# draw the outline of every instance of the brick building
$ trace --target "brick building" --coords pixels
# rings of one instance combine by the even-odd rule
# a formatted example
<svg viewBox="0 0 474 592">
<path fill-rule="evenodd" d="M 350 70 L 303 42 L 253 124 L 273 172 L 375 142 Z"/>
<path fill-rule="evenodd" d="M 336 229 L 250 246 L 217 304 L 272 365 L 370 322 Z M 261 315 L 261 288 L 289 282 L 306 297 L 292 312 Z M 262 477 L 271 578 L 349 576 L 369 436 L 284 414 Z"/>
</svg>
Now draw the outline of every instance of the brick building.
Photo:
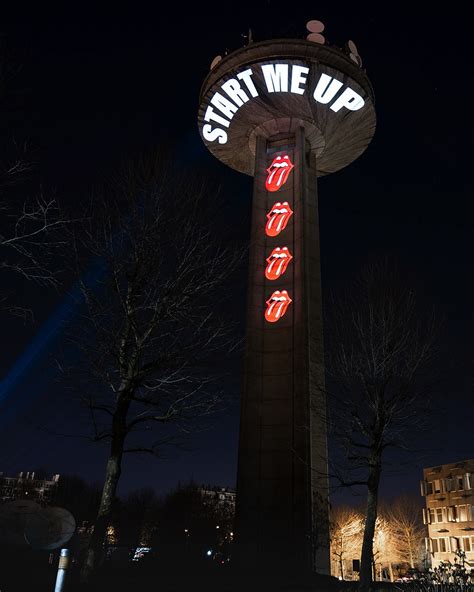
<svg viewBox="0 0 474 592">
<path fill-rule="evenodd" d="M 467 569 L 474 569 L 474 459 L 473 459 L 423 469 L 423 481 L 421 481 L 421 493 L 425 498 L 426 506 L 423 510 L 423 520 L 428 529 L 428 536 L 426 540 L 426 547 L 433 567 L 438 567 L 440 562 L 463 563 Z"/>
<path fill-rule="evenodd" d="M 50 503 L 53 494 L 58 485 L 60 474 L 53 475 L 51 479 L 41 478 L 37 478 L 34 472 L 20 472 L 16 477 L 9 477 L 0 472 L 0 502 L 8 502 L 17 499 L 31 499 L 39 503 Z"/>
</svg>

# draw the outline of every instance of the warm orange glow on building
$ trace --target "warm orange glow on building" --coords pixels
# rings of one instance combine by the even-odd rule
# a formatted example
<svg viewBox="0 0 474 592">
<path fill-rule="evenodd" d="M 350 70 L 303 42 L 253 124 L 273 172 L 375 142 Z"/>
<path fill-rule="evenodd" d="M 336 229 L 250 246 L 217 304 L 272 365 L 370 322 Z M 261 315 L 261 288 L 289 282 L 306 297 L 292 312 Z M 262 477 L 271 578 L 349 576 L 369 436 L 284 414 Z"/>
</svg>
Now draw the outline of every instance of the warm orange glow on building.
<svg viewBox="0 0 474 592">
<path fill-rule="evenodd" d="M 428 536 L 425 540 L 433 568 L 439 566 L 440 562 L 462 563 L 461 557 L 464 556 L 465 565 L 466 569 L 474 569 L 474 459 L 423 469 L 424 478 L 421 482 L 421 493 L 425 498 L 427 507 L 423 509 L 423 521 L 428 527 Z"/>
</svg>

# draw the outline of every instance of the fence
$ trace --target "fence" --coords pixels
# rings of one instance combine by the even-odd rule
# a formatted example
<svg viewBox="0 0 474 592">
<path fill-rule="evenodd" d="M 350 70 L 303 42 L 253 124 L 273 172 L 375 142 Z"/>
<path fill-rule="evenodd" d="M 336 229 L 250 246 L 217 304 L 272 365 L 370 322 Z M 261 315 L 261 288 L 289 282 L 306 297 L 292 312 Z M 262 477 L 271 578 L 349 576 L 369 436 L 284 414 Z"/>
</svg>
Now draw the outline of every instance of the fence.
<svg viewBox="0 0 474 592">
<path fill-rule="evenodd" d="M 419 580 L 403 583 L 396 583 L 394 589 L 406 592 L 474 592 L 474 582 L 460 580 L 452 582 L 440 582 L 427 579 L 425 580 Z"/>
</svg>

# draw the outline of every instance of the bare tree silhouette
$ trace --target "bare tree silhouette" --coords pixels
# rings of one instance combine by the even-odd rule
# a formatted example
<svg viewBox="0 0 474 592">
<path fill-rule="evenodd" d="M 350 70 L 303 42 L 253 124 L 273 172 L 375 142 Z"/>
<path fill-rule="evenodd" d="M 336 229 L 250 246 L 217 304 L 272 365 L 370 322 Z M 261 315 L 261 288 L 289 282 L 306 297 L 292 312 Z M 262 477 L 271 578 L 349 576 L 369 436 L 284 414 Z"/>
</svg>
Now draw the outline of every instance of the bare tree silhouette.
<svg viewBox="0 0 474 592">
<path fill-rule="evenodd" d="M 201 428 L 204 420 L 224 406 L 225 394 L 216 379 L 222 375 L 222 361 L 236 344 L 224 314 L 222 284 L 232 273 L 240 256 L 237 251 L 219 246 L 214 238 L 212 203 L 213 188 L 189 174 L 180 174 L 157 153 L 129 166 L 102 191 L 94 194 L 92 214 L 74 228 L 72 243 L 81 294 L 85 305 L 73 336 L 73 341 L 82 353 L 85 364 L 78 367 L 82 401 L 89 411 L 93 440 L 110 445 L 100 506 L 82 572 L 83 579 L 88 579 L 101 557 L 104 538 L 111 516 L 124 454 L 141 453 L 160 456 L 167 445 L 180 445 L 191 431 Z M 86 273 L 92 261 L 97 264 L 98 272 L 92 277 Z"/>
</svg>

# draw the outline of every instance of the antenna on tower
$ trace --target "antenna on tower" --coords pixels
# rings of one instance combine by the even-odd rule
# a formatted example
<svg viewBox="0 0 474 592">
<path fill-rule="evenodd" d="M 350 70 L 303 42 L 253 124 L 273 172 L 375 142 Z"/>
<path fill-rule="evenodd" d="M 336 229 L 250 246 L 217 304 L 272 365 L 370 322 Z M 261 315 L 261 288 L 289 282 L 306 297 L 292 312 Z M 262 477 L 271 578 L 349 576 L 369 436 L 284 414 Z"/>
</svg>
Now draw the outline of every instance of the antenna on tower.
<svg viewBox="0 0 474 592">
<path fill-rule="evenodd" d="M 354 61 L 360 68 L 362 65 L 362 60 L 358 52 L 357 48 L 355 44 L 352 40 L 349 40 L 346 45 L 346 47 L 349 52 L 349 56 L 352 61 Z"/>
<path fill-rule="evenodd" d="M 211 63 L 210 67 L 210 71 L 211 70 L 223 59 L 221 55 L 217 55 L 213 60 Z"/>
<path fill-rule="evenodd" d="M 306 23 L 306 27 L 309 33 L 306 38 L 309 41 L 321 44 L 325 44 L 325 37 L 321 33 L 325 30 L 325 25 L 321 21 L 315 20 L 311 20 Z"/>
<path fill-rule="evenodd" d="M 249 45 L 249 44 L 253 43 L 253 36 L 251 28 L 248 29 L 248 34 L 244 34 L 240 35 L 245 39 L 248 41 L 247 42 L 245 45 Z"/>
</svg>

